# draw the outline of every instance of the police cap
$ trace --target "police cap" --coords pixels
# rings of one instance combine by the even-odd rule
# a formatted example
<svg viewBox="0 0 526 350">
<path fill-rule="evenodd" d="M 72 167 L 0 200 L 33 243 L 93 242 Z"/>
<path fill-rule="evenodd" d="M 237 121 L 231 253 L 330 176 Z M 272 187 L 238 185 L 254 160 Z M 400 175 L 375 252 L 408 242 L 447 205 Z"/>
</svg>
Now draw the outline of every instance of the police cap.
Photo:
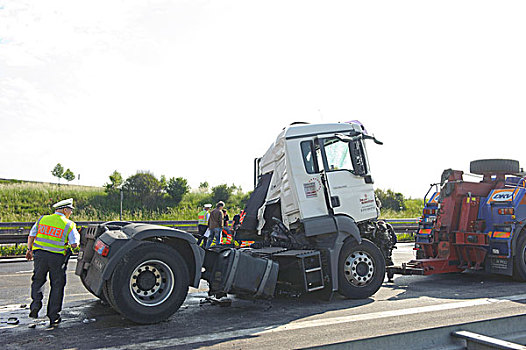
<svg viewBox="0 0 526 350">
<path fill-rule="evenodd" d="M 73 198 L 69 198 L 58 202 L 53 205 L 53 208 L 57 209 L 61 209 L 66 208 L 75 209 L 73 205 Z"/>
</svg>

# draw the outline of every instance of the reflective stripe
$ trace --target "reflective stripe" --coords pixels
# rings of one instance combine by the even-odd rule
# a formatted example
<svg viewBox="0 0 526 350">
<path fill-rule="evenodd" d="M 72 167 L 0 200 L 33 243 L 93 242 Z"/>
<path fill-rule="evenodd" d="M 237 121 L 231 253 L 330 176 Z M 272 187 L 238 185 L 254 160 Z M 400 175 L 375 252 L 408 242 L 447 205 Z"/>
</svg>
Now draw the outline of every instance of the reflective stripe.
<svg viewBox="0 0 526 350">
<path fill-rule="evenodd" d="M 39 249 L 42 249 L 48 251 L 55 252 L 59 253 L 64 254 L 64 248 L 57 248 L 48 246 L 44 246 L 46 247 L 40 245 L 36 242 L 32 245 L 35 246 Z"/>
<path fill-rule="evenodd" d="M 60 242 L 51 240 L 44 238 L 39 238 L 38 241 L 40 242 L 47 243 L 59 246 L 64 246 L 65 244 L 65 242 Z"/>
<path fill-rule="evenodd" d="M 68 222 L 64 230 L 64 233 L 62 239 L 62 243 L 64 244 L 67 239 L 67 236 L 68 238 L 70 232 L 69 228 L 70 228 L 72 222 L 70 222 L 72 221 Z"/>
</svg>

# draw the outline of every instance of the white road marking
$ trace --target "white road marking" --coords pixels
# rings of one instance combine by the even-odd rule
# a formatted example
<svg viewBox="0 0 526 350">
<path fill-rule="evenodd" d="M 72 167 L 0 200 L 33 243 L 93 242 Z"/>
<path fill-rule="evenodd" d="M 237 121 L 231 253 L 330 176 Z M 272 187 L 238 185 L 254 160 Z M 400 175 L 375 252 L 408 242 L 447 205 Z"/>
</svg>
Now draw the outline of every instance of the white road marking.
<svg viewBox="0 0 526 350">
<path fill-rule="evenodd" d="M 277 332 L 294 330 L 353 322 L 399 316 L 455 309 L 520 300 L 526 299 L 526 294 L 522 294 L 504 297 L 475 299 L 463 301 L 397 310 L 386 311 L 322 319 L 303 321 L 297 321 L 284 325 L 280 325 L 260 327 L 216 333 L 180 338 L 176 337 L 172 338 L 125 345 L 127 349 L 154 349 L 172 346 L 185 345 L 202 342 L 230 339 L 239 337 L 254 336 Z M 117 347 L 99 348 L 99 349 L 112 350 L 117 350 L 121 348 Z"/>
<path fill-rule="evenodd" d="M 31 273 L 34 271 L 32 270 L 28 270 L 26 271 L 22 271 L 14 272 L 17 274 Z"/>
</svg>

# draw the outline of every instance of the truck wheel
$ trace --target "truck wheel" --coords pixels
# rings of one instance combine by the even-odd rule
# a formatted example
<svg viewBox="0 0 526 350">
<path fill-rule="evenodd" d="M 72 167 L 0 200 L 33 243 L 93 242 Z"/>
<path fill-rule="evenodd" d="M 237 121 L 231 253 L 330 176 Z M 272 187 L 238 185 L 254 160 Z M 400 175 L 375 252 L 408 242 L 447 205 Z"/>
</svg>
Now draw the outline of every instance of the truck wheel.
<svg viewBox="0 0 526 350">
<path fill-rule="evenodd" d="M 385 274 L 385 260 L 379 248 L 370 241 L 365 239 L 362 240 L 361 244 L 357 244 L 355 240 L 348 239 L 344 244 L 340 253 L 339 262 L 338 277 L 339 287 L 338 292 L 347 298 L 358 299 L 368 298 L 372 295 L 379 289 L 383 282 Z"/>
<path fill-rule="evenodd" d="M 189 275 L 186 263 L 177 251 L 161 243 L 145 242 L 138 247 L 127 253 L 120 261 L 107 283 L 107 292 L 110 304 L 114 305 L 116 310 L 131 321 L 142 324 L 156 323 L 168 318 L 177 311 L 187 296 L 189 281 Z"/>
<path fill-rule="evenodd" d="M 481 160 L 470 161 L 470 172 L 474 174 L 479 174 L 481 175 L 485 173 L 517 173 L 520 171 L 519 167 L 519 163 L 517 160 L 501 159 L 485 159 Z"/>
<path fill-rule="evenodd" d="M 513 278 L 518 281 L 525 282 L 526 280 L 526 231 L 522 231 L 524 232 L 519 237 L 517 243 L 514 260 L 514 265 Z"/>
<path fill-rule="evenodd" d="M 103 285 L 102 292 L 105 298 L 108 303 L 116 312 L 121 313 L 118 308 L 115 304 L 115 302 L 112 298 L 112 295 L 110 295 L 109 290 L 110 281 L 104 281 Z"/>
</svg>

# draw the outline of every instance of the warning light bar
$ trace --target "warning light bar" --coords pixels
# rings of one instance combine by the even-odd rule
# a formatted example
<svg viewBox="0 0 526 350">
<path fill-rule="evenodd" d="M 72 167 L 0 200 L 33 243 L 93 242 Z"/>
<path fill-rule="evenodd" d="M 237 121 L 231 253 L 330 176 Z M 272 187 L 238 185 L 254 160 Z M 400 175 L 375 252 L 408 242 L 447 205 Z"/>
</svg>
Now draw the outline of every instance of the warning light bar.
<svg viewBox="0 0 526 350">
<path fill-rule="evenodd" d="M 424 209 L 423 212 L 424 214 L 429 215 L 435 215 L 436 213 L 436 209 Z"/>
<path fill-rule="evenodd" d="M 502 208 L 498 209 L 498 214 L 503 215 L 514 215 L 514 208 Z"/>
</svg>

